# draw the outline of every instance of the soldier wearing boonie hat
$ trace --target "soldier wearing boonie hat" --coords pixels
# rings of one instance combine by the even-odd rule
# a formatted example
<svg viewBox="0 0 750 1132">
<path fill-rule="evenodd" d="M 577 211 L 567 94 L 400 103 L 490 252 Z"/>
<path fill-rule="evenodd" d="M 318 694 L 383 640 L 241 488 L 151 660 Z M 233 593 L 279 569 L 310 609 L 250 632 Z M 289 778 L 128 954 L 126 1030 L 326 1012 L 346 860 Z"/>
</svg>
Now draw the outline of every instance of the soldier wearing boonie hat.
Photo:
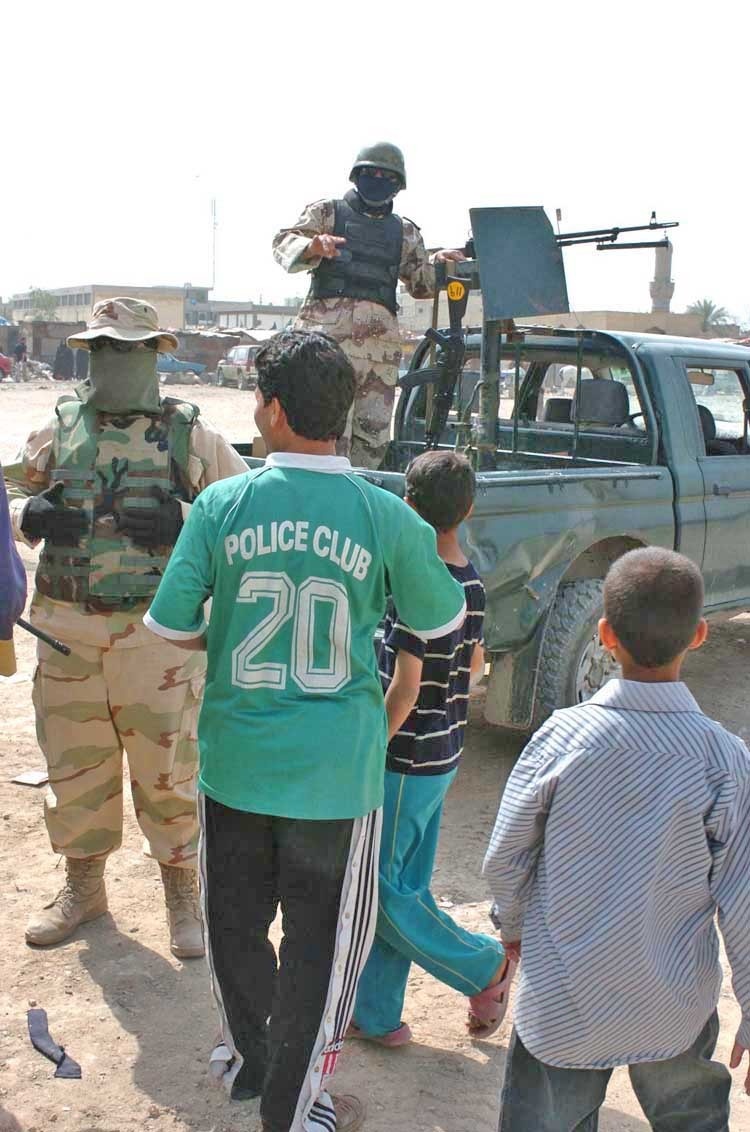
<svg viewBox="0 0 750 1132">
<path fill-rule="evenodd" d="M 160 328 L 154 307 L 137 297 L 119 297 L 96 303 L 86 329 L 69 337 L 69 346 L 90 351 L 89 378 L 57 403 L 54 418 L 28 437 L 20 463 L 6 470 L 11 490 L 11 515 L 16 539 L 41 548 L 30 620 L 71 647 L 67 658 L 40 642 L 33 692 L 38 739 L 48 764 L 49 784 L 45 815 L 53 850 L 66 856 L 66 885 L 25 930 L 27 943 L 44 946 L 65 940 L 82 923 L 106 913 L 105 861 L 122 840 L 122 750 L 127 751 L 134 808 L 150 855 L 158 860 L 164 885 L 172 953 L 183 958 L 204 953 L 195 881 L 198 830 L 195 797 L 197 761 L 196 727 L 205 672 L 205 655 L 148 632 L 142 621 L 180 531 L 184 510 L 206 485 L 247 470 L 243 460 L 220 434 L 199 418 L 197 406 L 160 395 L 156 366 L 158 352 L 178 348 L 175 335 Z"/>
<path fill-rule="evenodd" d="M 321 200 L 307 206 L 293 227 L 281 229 L 273 239 L 273 257 L 287 272 L 310 271 L 311 287 L 294 325 L 300 329 L 323 331 L 338 340 L 354 368 L 358 384 L 346 432 L 336 447 L 339 455 L 349 456 L 353 465 L 369 468 L 380 467 L 388 444 L 401 349 L 398 321 L 397 286 L 400 278 L 413 298 L 422 299 L 433 295 L 435 285 L 434 262 L 465 259 L 459 250 L 441 250 L 428 257 L 418 225 L 393 213 L 393 200 L 406 185 L 405 161 L 401 149 L 389 142 L 378 142 L 359 150 L 348 177 L 354 186 L 339 200 Z"/>
</svg>

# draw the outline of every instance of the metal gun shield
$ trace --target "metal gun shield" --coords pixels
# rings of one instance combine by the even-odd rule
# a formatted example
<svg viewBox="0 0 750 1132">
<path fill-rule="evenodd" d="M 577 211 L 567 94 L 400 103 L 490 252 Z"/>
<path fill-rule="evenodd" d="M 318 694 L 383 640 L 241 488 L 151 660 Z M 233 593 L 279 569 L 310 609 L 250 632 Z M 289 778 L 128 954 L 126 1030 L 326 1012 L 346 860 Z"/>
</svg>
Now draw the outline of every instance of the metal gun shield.
<svg viewBox="0 0 750 1132">
<path fill-rule="evenodd" d="M 470 212 L 476 257 L 478 261 L 485 321 L 569 312 L 569 306 L 563 259 L 551 224 L 542 207 L 536 206 L 475 208 Z"/>
</svg>

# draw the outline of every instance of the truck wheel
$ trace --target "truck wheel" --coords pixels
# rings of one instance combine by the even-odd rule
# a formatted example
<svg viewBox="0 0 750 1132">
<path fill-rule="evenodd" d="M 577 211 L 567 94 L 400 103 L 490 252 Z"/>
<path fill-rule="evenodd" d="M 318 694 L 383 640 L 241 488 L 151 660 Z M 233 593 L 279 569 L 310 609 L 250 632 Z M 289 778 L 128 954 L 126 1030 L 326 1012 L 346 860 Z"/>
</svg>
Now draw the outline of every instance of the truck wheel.
<svg viewBox="0 0 750 1132">
<path fill-rule="evenodd" d="M 215 384 L 219 387 L 225 387 L 226 382 L 224 374 L 222 370 L 218 370 L 216 374 Z"/>
<path fill-rule="evenodd" d="M 619 674 L 619 667 L 599 642 L 597 624 L 603 613 L 603 581 L 596 579 L 579 581 L 563 585 L 559 590 L 549 618 L 541 657 L 533 726 L 538 727 L 554 710 L 586 701 L 611 677 Z"/>
</svg>

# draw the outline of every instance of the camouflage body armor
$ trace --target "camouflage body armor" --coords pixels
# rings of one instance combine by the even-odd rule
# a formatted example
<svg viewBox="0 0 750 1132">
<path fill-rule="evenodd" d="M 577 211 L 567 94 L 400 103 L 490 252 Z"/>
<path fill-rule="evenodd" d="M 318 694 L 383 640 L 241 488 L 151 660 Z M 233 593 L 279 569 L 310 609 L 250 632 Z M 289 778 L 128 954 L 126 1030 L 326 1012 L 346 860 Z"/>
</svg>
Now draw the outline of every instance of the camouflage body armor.
<svg viewBox="0 0 750 1132">
<path fill-rule="evenodd" d="M 37 591 L 56 600 L 84 604 L 95 610 L 126 608 L 150 598 L 155 592 L 173 546 L 161 546 L 152 552 L 137 546 L 118 527 L 118 514 L 123 507 L 157 507 L 151 488 L 156 486 L 188 502 L 192 497 L 187 474 L 190 430 L 199 413 L 197 406 L 167 398 L 162 401 L 159 414 L 99 412 L 84 401 L 63 400 L 56 406 L 59 428 L 50 471 L 50 482 L 63 481 L 66 501 L 87 511 L 90 527 L 77 546 L 55 546 L 48 540 L 44 543 L 36 575 Z"/>
<path fill-rule="evenodd" d="M 315 299 L 346 297 L 376 302 L 384 306 L 395 316 L 399 310 L 396 297 L 401 257 L 403 233 L 401 218 L 391 213 L 381 218 L 367 214 L 355 191 L 346 192 L 344 199 L 335 201 L 335 219 L 333 235 L 345 237 L 346 243 L 339 248 L 339 253 L 334 259 L 324 259 L 313 273 L 311 296 Z"/>
</svg>

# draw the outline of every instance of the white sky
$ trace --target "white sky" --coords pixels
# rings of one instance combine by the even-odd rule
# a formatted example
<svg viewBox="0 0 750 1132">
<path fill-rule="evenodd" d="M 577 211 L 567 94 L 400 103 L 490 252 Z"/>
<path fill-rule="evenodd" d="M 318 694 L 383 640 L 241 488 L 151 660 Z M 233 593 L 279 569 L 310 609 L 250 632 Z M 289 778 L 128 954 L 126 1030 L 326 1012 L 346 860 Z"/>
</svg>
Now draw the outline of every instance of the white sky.
<svg viewBox="0 0 750 1132">
<path fill-rule="evenodd" d="M 653 208 L 660 219 L 676 219 L 673 311 L 706 296 L 750 323 L 748 200 L 748 84 L 750 80 L 750 5 L 736 0 L 697 5 L 670 0 L 509 4 L 421 0 L 384 0 L 232 4 L 224 0 L 132 0 L 125 4 L 36 2 L 25 16 L 4 16 L 2 83 L 5 131 L 0 239 L 0 293 L 91 282 L 211 284 L 211 198 L 218 200 L 216 298 L 278 300 L 304 291 L 306 275 L 286 276 L 270 257 L 274 230 L 293 223 L 306 201 L 344 193 L 353 156 L 361 145 L 384 137 L 405 150 L 409 188 L 398 197 L 397 210 L 420 223 L 427 245 L 464 243 L 470 206 L 544 204 L 550 218 L 562 207 L 563 230 L 647 222 Z M 653 251 L 598 253 L 592 247 L 565 251 L 571 307 L 648 310 Z"/>
</svg>

